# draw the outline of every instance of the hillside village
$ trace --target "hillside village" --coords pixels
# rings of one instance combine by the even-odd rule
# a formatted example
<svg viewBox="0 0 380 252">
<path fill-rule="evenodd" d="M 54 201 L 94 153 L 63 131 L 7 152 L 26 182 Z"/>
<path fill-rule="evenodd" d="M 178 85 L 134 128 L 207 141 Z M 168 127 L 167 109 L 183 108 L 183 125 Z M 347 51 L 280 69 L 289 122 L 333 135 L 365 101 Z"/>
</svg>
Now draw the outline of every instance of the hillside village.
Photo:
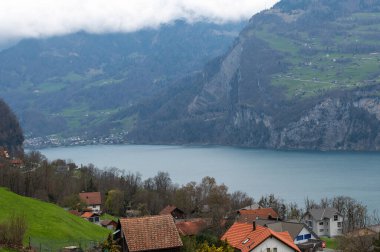
<svg viewBox="0 0 380 252">
<path fill-rule="evenodd" d="M 342 241 L 343 237 L 351 242 L 351 248 L 356 245 L 356 240 L 365 238 L 369 248 L 374 248 L 372 244 L 379 236 L 380 226 L 376 219 L 369 223 L 366 208 L 348 197 L 335 198 L 329 203 L 326 199 L 319 204 L 312 201 L 307 201 L 305 211 L 293 204 L 288 204 L 272 195 L 262 197 L 256 204 L 251 198 L 242 192 L 229 193 L 225 185 L 218 185 L 213 178 L 204 178 L 200 184 L 193 182 L 179 188 L 172 183 L 168 174 L 162 173 L 143 182 L 136 174 L 119 174 L 117 170 L 99 170 L 93 167 L 78 167 L 74 164 L 59 160 L 50 162 L 38 153 L 32 153 L 16 157 L 9 154 L 6 148 L 2 148 L 0 154 L 0 186 L 5 187 L 16 193 L 60 205 L 69 215 L 101 228 L 111 236 L 107 239 L 106 235 L 96 243 L 84 249 L 88 251 L 104 250 L 104 246 L 110 246 L 117 251 L 262 251 L 270 252 L 291 251 L 322 251 L 328 247 L 337 249 L 338 241 Z M 33 239 L 32 235 L 21 239 L 22 243 L 17 245 L 27 250 L 39 251 L 38 245 L 24 240 Z M 65 251 L 79 251 L 83 250 L 80 244 L 68 241 L 59 248 Z M 41 182 L 34 187 L 24 187 L 27 181 L 36 179 Z M 2 236 L 0 230 L 0 246 L 14 246 Z M 68 186 L 75 190 L 68 192 L 61 191 Z M 365 251 L 359 249 L 342 251 Z M 43 188 L 47 188 L 46 194 L 42 193 Z M 91 190 L 101 187 L 101 191 Z"/>
<path fill-rule="evenodd" d="M 37 30 L 34 38 L 21 36 L 7 39 L 21 41 L 0 51 L 0 252 L 317 252 L 380 252 L 380 212 L 370 212 L 362 199 L 353 197 L 346 182 L 342 190 L 346 195 L 336 195 L 315 199 L 305 195 L 304 204 L 288 202 L 272 192 L 271 184 L 278 183 L 285 192 L 288 185 L 277 182 L 272 178 L 283 175 L 270 173 L 269 179 L 261 179 L 262 170 L 251 174 L 240 173 L 233 167 L 228 171 L 249 178 L 248 186 L 258 190 L 254 180 L 264 180 L 264 195 L 249 195 L 241 190 L 234 191 L 214 178 L 220 167 L 197 180 L 178 185 L 165 170 L 147 178 L 138 172 L 133 173 L 113 167 L 101 169 L 92 164 L 80 165 L 70 160 L 50 160 L 37 151 L 24 152 L 24 147 L 35 149 L 46 147 L 106 144 L 192 144 L 232 146 L 278 150 L 349 151 L 372 151 L 377 153 L 380 149 L 380 0 L 281 0 L 270 9 L 259 12 L 244 23 L 226 25 L 202 23 L 207 17 L 193 16 L 195 11 L 184 4 L 185 13 L 170 21 L 156 20 L 155 29 L 123 34 L 113 26 L 96 34 L 87 34 L 98 30 L 85 27 L 65 27 L 79 20 L 57 24 L 71 31 L 46 33 Z M 17 12 L 5 9 L 4 13 L 17 13 L 16 20 L 36 24 Z M 310 182 L 332 191 L 324 178 Z M 10 107 L 3 100 L 9 102 L 21 118 L 20 123 Z M 379 189 L 372 187 L 360 195 L 375 191 L 378 196 Z M 309 174 L 302 170 L 289 178 L 297 180 L 300 173 Z M 17 31 L 15 26 L 0 30 L 2 38 L 4 30 Z M 104 20 L 90 19 L 90 23 L 103 24 Z M 50 12 L 42 9 L 52 17 L 63 11 Z M 122 27 L 125 20 L 112 17 Z M 369 175 L 357 183 L 366 185 Z M 312 191 L 299 186 L 301 194 Z M 53 21 L 43 15 L 45 23 Z M 156 19 L 150 13 L 147 19 Z"/>
<path fill-rule="evenodd" d="M 370 222 L 365 206 L 348 197 L 337 197 L 331 200 L 325 199 L 319 204 L 310 200 L 305 201 L 305 210 L 293 204 L 288 204 L 272 195 L 264 196 L 256 202 L 243 192 L 230 193 L 225 185 L 218 185 L 213 178 L 205 177 L 200 184 L 193 182 L 181 187 L 174 185 L 168 174 L 160 173 L 155 177 L 142 181 L 138 175 L 120 173 L 116 170 L 100 170 L 94 167 L 78 166 L 62 160 L 48 161 L 40 154 L 36 152 L 12 157 L 4 146 L 0 153 L 0 186 L 5 187 L 16 193 L 60 205 L 70 215 L 82 221 L 89 222 L 95 228 L 103 228 L 106 235 L 96 243 L 84 247 L 76 242 L 67 242 L 61 245 L 54 245 L 65 251 L 101 251 L 107 246 L 119 251 L 255 251 L 277 252 L 284 251 L 321 251 L 332 248 L 347 251 L 363 251 L 363 238 L 370 251 L 375 251 L 373 244 L 379 236 L 380 228 L 380 220 L 374 219 Z M 24 250 L 41 251 L 38 247 L 44 243 L 34 243 L 33 231 L 29 232 L 25 229 L 29 236 L 21 239 L 16 247 Z M 9 241 L 0 230 L 0 243 L 2 247 L 16 246 Z M 25 187 L 28 181 L 41 181 L 31 187 Z M 345 250 L 342 246 L 348 244 L 350 250 Z M 359 243 L 359 250 L 351 250 Z M 2 218 L 5 226 L 7 219 Z"/>
<path fill-rule="evenodd" d="M 226 218 L 233 218 L 233 223 L 228 229 L 226 225 L 227 221 L 221 221 L 220 225 L 226 227 L 225 233 L 220 238 L 220 242 L 226 242 L 227 246 L 231 246 L 231 251 L 250 251 L 254 252 L 263 251 L 269 252 L 286 251 L 308 252 L 315 251 L 323 251 L 327 243 L 321 239 L 324 237 L 335 238 L 343 235 L 343 216 L 334 208 L 315 208 L 309 210 L 303 215 L 301 220 L 284 220 L 271 208 L 262 208 L 258 203 L 240 209 Z M 113 236 L 115 243 L 119 245 L 120 251 L 182 251 L 184 244 L 182 240 L 185 237 L 194 237 L 198 236 L 211 227 L 211 220 L 207 218 L 193 218 L 175 206 L 169 205 L 162 209 L 158 215 L 120 218 L 117 222 L 110 220 L 100 221 L 99 217 L 101 213 L 101 195 L 98 191 L 88 193 L 80 193 L 80 197 L 87 205 L 83 213 L 73 213 L 89 221 L 114 231 Z M 356 230 L 347 234 L 356 237 L 369 236 L 375 238 L 380 234 L 380 224 Z"/>
</svg>

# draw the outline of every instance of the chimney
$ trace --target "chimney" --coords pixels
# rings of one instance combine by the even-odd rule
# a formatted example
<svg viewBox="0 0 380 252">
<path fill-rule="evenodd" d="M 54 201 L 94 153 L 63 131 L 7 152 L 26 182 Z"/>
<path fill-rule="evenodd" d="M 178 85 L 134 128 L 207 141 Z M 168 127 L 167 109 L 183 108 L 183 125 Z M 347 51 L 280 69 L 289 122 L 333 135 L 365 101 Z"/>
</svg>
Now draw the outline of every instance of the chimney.
<svg viewBox="0 0 380 252">
<path fill-rule="evenodd" d="M 257 222 L 253 221 L 253 231 L 257 230 L 256 229 L 256 223 Z"/>
</svg>

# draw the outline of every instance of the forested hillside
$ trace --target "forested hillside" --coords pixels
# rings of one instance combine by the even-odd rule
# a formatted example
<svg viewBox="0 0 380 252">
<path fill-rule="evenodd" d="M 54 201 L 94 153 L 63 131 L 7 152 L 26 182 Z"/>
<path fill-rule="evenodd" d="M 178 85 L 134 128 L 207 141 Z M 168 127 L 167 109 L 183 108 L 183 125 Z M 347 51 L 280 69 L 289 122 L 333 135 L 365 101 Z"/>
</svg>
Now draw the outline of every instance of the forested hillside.
<svg viewBox="0 0 380 252">
<path fill-rule="evenodd" d="M 16 117 L 5 102 L 0 99 L 0 147 L 6 148 L 11 155 L 21 154 L 23 150 L 22 146 L 24 139 L 22 131 L 18 121 Z"/>
<path fill-rule="evenodd" d="M 113 122 L 108 118 L 120 110 L 129 107 L 159 92 L 174 80 L 181 78 L 195 71 L 200 71 L 205 63 L 215 57 L 222 54 L 231 46 L 233 41 L 243 27 L 244 23 L 217 24 L 201 23 L 188 24 L 183 21 L 178 21 L 172 24 L 164 25 L 156 29 L 146 29 L 132 33 L 94 34 L 81 33 L 42 39 L 28 39 L 20 41 L 17 45 L 0 52 L 0 95 L 12 108 L 18 116 L 27 137 L 45 136 L 52 134 L 67 136 L 106 136 L 112 133 L 128 130 L 133 124 L 132 118 Z"/>
</svg>

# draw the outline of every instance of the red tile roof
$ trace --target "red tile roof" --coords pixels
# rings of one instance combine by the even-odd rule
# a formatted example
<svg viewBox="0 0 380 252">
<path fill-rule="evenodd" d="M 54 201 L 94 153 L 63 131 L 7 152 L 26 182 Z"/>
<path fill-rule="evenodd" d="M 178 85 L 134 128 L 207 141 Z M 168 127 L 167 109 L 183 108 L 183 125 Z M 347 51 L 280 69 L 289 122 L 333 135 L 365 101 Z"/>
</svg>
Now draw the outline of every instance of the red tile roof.
<svg viewBox="0 0 380 252">
<path fill-rule="evenodd" d="M 22 165 L 23 164 L 22 160 L 18 159 L 13 159 L 15 160 L 11 160 L 11 164 L 14 165 Z"/>
<path fill-rule="evenodd" d="M 101 205 L 101 193 L 99 192 L 87 192 L 85 193 L 79 193 L 79 195 L 80 199 L 86 203 L 88 205 Z"/>
<path fill-rule="evenodd" d="M 77 210 L 69 210 L 69 214 L 70 213 L 77 216 L 81 216 L 81 213 Z"/>
<path fill-rule="evenodd" d="M 236 222 L 222 237 L 221 240 L 227 240 L 231 246 L 240 250 L 243 252 L 248 252 L 252 250 L 261 244 L 269 238 L 273 237 L 281 242 L 295 251 L 300 252 L 299 248 L 295 245 L 289 233 L 287 232 L 276 232 L 268 228 L 257 225 L 255 230 L 253 230 L 253 226 L 249 224 Z"/>
<path fill-rule="evenodd" d="M 172 216 L 168 215 L 160 215 L 158 216 L 153 216 L 138 218 L 128 218 L 120 219 L 121 227 L 125 237 L 128 248 L 130 252 L 141 251 L 146 251 L 162 249 L 183 247 L 183 245 L 176 227 Z"/>
<path fill-rule="evenodd" d="M 279 218 L 279 215 L 271 208 L 259 208 L 261 209 L 247 210 L 239 210 L 238 213 L 239 215 L 238 222 L 252 223 L 257 219 L 269 219 L 273 218 L 274 219 Z"/>
<path fill-rule="evenodd" d="M 113 220 L 103 220 L 99 223 L 103 226 L 105 226 L 112 225 L 116 227 L 117 225 L 117 223 Z"/>
<path fill-rule="evenodd" d="M 241 223 L 235 222 L 220 239 L 224 241 L 227 240 L 230 245 L 235 248 L 240 249 L 242 248 L 242 242 L 247 235 L 253 230 L 253 225 L 245 223 Z"/>
<path fill-rule="evenodd" d="M 81 217 L 84 218 L 90 218 L 94 216 L 94 215 L 99 216 L 98 214 L 90 212 L 86 212 L 82 214 Z"/>
<path fill-rule="evenodd" d="M 198 234 L 207 228 L 207 221 L 203 219 L 192 219 L 194 220 L 190 220 L 181 222 L 177 222 L 176 225 L 178 231 L 181 235 L 185 236 L 196 235 Z"/>
<path fill-rule="evenodd" d="M 169 206 L 167 206 L 162 210 L 161 211 L 159 214 L 160 215 L 167 215 L 172 214 L 173 211 L 177 209 L 178 211 L 182 212 L 184 211 L 182 211 L 175 206 L 167 205 Z"/>
</svg>

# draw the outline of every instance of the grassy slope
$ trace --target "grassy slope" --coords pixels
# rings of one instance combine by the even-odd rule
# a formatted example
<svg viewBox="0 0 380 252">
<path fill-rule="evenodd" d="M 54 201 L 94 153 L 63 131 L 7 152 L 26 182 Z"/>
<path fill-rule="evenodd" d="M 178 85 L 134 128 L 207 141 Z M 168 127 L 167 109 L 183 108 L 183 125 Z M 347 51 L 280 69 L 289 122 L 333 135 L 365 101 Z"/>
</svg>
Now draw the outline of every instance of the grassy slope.
<svg viewBox="0 0 380 252">
<path fill-rule="evenodd" d="M 377 22 L 371 21 L 374 18 L 380 18 L 380 13 L 356 13 L 351 16 L 337 19 L 336 21 L 328 23 L 330 31 L 339 30 L 345 31 L 348 35 L 344 36 L 340 36 L 333 33 L 329 46 L 325 45 L 323 39 L 328 39 L 323 37 L 314 36 L 305 32 L 298 31 L 293 34 L 290 33 L 286 36 L 273 32 L 273 28 L 269 25 L 263 25 L 261 30 L 255 30 L 256 36 L 268 42 L 271 47 L 286 54 L 286 61 L 292 64 L 288 71 L 284 73 L 272 76 L 272 83 L 277 86 L 284 86 L 287 90 L 287 94 L 288 98 L 317 96 L 329 90 L 338 89 L 347 89 L 374 84 L 380 82 L 378 65 L 380 61 L 380 56 L 379 52 L 367 53 L 342 52 L 341 49 L 348 45 L 353 45 L 357 44 L 363 46 L 378 45 L 378 38 L 372 35 L 380 33 L 380 26 Z M 306 56 L 301 50 L 313 50 L 316 52 Z M 329 47 L 328 51 L 325 50 Z"/>
<path fill-rule="evenodd" d="M 34 241 L 52 241 L 63 242 L 73 240 L 90 240 L 101 241 L 106 239 L 109 231 L 99 226 L 97 226 L 69 213 L 63 209 L 53 204 L 46 203 L 38 200 L 17 195 L 3 188 L 0 188 L 0 222 L 2 222 L 8 218 L 12 213 L 18 213 L 25 214 L 28 222 L 28 230 L 25 239 L 25 244 L 30 236 Z"/>
<path fill-rule="evenodd" d="M 113 216 L 105 213 L 101 215 L 100 218 L 102 220 L 113 220 L 117 222 L 118 220 L 118 218 L 114 216 Z"/>
</svg>

